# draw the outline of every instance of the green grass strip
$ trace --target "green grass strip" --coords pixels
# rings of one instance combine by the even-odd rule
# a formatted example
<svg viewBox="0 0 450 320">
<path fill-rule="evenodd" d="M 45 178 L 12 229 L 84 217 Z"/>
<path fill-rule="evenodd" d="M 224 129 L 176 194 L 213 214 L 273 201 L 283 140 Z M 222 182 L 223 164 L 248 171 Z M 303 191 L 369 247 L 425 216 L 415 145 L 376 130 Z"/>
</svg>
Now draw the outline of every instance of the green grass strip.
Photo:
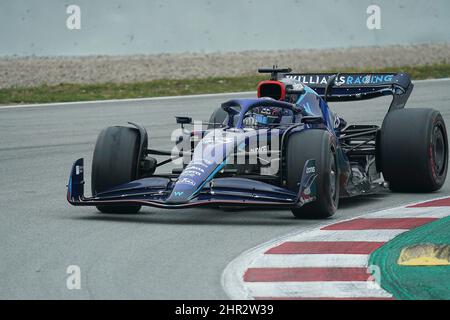
<svg viewBox="0 0 450 320">
<path fill-rule="evenodd" d="M 380 268 L 381 276 L 381 287 L 394 295 L 395 299 L 410 300 L 446 300 L 450 299 L 450 266 L 401 266 L 397 264 L 397 260 L 401 252 L 402 248 L 417 244 L 450 244 L 450 216 L 425 225 L 402 234 L 387 243 L 373 253 L 369 260 L 369 265 L 375 265 Z"/>
<path fill-rule="evenodd" d="M 256 90 L 257 83 L 268 76 L 251 75 L 250 76 L 228 77 L 221 77 L 174 80 L 170 79 L 131 83 L 72 84 L 64 83 L 57 85 L 44 85 L 28 88 L 14 88 L 0 89 L 0 104 L 64 102 L 117 99 L 154 97 L 199 94 L 250 91 Z M 425 66 L 359 69 L 355 68 L 346 68 L 338 71 L 343 72 L 407 72 L 414 80 L 450 77 L 450 64 L 436 64 Z"/>
</svg>

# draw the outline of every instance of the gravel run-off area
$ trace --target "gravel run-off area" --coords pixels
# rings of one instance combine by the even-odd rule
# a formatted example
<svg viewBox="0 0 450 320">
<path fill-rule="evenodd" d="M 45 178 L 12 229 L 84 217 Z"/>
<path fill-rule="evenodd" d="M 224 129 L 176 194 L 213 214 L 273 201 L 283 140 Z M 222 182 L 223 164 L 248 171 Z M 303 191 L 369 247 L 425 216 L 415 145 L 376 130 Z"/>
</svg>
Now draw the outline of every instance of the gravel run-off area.
<svg viewBox="0 0 450 320">
<path fill-rule="evenodd" d="M 421 65 L 450 62 L 450 44 L 435 44 L 431 45 L 421 45 L 315 50 L 257 51 L 251 51 L 231 53 L 197 54 L 193 53 L 125 56 L 50 57 L 6 57 L 0 58 L 0 88 L 19 87 L 30 87 L 44 84 L 53 85 L 63 83 L 127 83 L 163 79 L 204 78 L 211 77 L 234 76 L 255 74 L 257 67 L 277 65 L 285 67 L 289 67 L 298 72 L 309 72 L 352 67 L 361 68 L 396 67 Z"/>
</svg>

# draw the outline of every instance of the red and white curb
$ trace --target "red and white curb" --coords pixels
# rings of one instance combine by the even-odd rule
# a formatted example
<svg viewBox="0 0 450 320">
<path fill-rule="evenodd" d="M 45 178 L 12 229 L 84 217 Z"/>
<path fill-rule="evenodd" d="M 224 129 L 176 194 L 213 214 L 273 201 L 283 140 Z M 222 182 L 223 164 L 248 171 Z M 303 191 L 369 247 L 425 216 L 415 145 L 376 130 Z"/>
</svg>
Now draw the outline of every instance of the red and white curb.
<svg viewBox="0 0 450 320">
<path fill-rule="evenodd" d="M 376 285 L 369 271 L 368 261 L 370 254 L 385 243 L 400 234 L 409 230 L 450 215 L 450 198 L 446 197 L 425 202 L 370 213 L 363 216 L 322 226 L 307 232 L 295 233 L 276 239 L 244 252 L 227 266 L 222 276 L 222 285 L 229 297 L 233 299 L 392 299 L 392 295 Z"/>
</svg>

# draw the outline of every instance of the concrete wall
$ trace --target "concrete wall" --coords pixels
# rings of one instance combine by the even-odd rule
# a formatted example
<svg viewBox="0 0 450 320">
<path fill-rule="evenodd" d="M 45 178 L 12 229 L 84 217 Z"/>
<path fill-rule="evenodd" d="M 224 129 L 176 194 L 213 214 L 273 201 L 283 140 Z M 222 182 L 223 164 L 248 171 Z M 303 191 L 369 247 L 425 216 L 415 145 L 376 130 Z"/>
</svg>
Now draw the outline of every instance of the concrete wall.
<svg viewBox="0 0 450 320">
<path fill-rule="evenodd" d="M 112 55 L 263 50 L 342 47 L 421 43 L 450 42 L 450 0 L 267 0 L 64 0 L 0 0 L 0 56 L 17 56 L 94 55 L 104 54 Z M 367 16 L 366 9 L 373 2 L 381 7 L 382 30 L 369 30 L 366 25 Z M 69 30 L 66 26 L 66 6 L 76 3 L 81 9 L 81 30 Z"/>
</svg>

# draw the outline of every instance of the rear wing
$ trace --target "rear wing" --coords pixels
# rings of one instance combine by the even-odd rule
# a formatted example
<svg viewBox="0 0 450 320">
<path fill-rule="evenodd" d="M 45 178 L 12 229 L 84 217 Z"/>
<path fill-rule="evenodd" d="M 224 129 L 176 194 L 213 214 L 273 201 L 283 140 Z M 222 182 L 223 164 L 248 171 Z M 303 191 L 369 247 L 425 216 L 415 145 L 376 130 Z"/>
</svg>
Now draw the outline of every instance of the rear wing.
<svg viewBox="0 0 450 320">
<path fill-rule="evenodd" d="M 383 96 L 392 95 L 393 99 L 389 109 L 389 111 L 400 109 L 404 107 L 414 87 L 409 76 L 404 73 L 323 73 L 314 74 L 310 73 L 303 74 L 295 73 L 284 73 L 283 77 L 297 80 L 301 82 L 312 89 L 318 94 L 328 101 L 340 102 L 343 101 L 350 101 L 365 100 Z"/>
</svg>

